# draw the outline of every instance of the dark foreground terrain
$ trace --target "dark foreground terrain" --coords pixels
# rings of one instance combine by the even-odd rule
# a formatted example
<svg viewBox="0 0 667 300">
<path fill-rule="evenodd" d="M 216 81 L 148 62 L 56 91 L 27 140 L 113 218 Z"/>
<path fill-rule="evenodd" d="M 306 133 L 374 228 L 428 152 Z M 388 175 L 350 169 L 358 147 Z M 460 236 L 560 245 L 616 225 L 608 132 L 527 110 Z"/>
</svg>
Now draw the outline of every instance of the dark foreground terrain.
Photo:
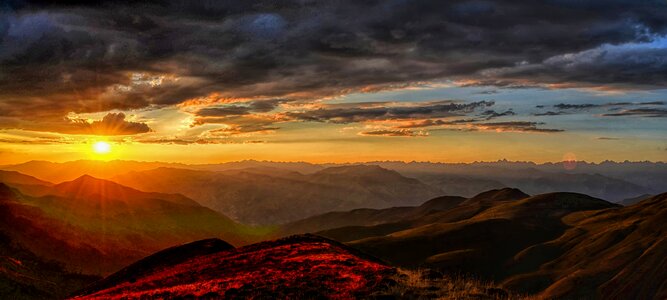
<svg viewBox="0 0 667 300">
<path fill-rule="evenodd" d="M 550 193 L 531 196 L 517 189 L 506 188 L 488 191 L 469 198 L 450 196 L 438 197 L 415 206 L 331 212 L 284 224 L 265 237 L 181 195 L 142 192 L 107 181 L 86 177 L 54 186 L 17 173 L 7 173 L 4 179 L 12 184 L 0 186 L 0 299 L 61 299 L 67 297 L 107 299 L 164 298 L 315 298 L 319 297 L 340 298 L 396 297 L 401 298 L 492 299 L 536 297 L 550 299 L 666 299 L 667 293 L 667 194 L 646 197 L 631 205 L 623 206 L 578 193 Z M 274 239 L 283 236 L 290 237 L 249 245 L 256 238 Z M 200 240 L 172 248 L 167 246 Z M 236 249 L 233 245 L 248 245 Z"/>
<path fill-rule="evenodd" d="M 453 279 L 435 271 L 410 271 L 393 268 L 378 260 L 332 240 L 312 235 L 298 235 L 274 241 L 260 243 L 235 249 L 220 240 L 205 240 L 165 250 L 144 259 L 96 283 L 77 293 L 76 299 L 228 298 L 293 299 L 331 298 L 340 299 L 377 297 L 404 298 L 429 298 L 442 297 L 464 299 L 499 299 L 511 296 L 507 291 L 477 281 L 460 278 Z"/>
<path fill-rule="evenodd" d="M 660 194 L 626 207 L 577 193 L 554 193 L 531 196 L 513 188 L 489 191 L 468 199 L 457 197 L 442 197 L 431 200 L 418 207 L 408 207 L 379 210 L 359 210 L 326 214 L 286 225 L 283 230 L 287 232 L 312 231 L 339 241 L 400 267 L 437 269 L 450 274 L 473 274 L 480 278 L 497 282 L 509 290 L 550 299 L 667 299 L 667 194 Z M 328 228 L 327 224 L 335 216 L 337 228 Z"/>
</svg>

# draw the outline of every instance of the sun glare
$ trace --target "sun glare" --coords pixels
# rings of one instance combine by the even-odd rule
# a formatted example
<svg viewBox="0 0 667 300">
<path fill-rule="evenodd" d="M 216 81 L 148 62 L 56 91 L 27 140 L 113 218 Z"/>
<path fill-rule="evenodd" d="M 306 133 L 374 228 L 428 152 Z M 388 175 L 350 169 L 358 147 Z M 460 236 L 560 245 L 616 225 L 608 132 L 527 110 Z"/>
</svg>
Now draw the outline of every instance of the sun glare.
<svg viewBox="0 0 667 300">
<path fill-rule="evenodd" d="M 95 153 L 100 154 L 106 154 L 111 152 L 111 146 L 109 143 L 102 141 L 98 142 L 97 142 L 93 145 L 93 149 Z"/>
</svg>

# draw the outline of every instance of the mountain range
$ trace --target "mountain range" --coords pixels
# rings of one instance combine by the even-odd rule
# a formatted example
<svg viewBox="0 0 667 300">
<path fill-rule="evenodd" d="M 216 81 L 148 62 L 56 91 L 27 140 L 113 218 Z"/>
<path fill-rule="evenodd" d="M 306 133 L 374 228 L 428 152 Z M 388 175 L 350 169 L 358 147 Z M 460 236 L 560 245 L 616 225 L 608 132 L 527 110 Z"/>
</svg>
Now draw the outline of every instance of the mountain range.
<svg viewBox="0 0 667 300">
<path fill-rule="evenodd" d="M 656 195 L 664 191 L 664 183 L 667 178 L 667 164 L 660 162 L 604 162 L 598 163 L 576 162 L 566 165 L 562 163 L 550 163 L 538 164 L 530 162 L 512 162 L 504 161 L 467 163 L 393 162 L 382 161 L 352 164 L 314 164 L 302 162 L 241 161 L 225 163 L 192 165 L 175 163 L 126 161 L 119 160 L 109 161 L 81 160 L 61 163 L 41 161 L 32 161 L 21 164 L 0 166 L 0 170 L 17 171 L 47 181 L 56 183 L 73 180 L 83 175 L 90 175 L 97 178 L 110 179 L 128 178 L 130 173 L 134 174 L 162 168 L 201 171 L 197 176 L 201 178 L 209 175 L 215 177 L 222 173 L 237 173 L 243 170 L 253 173 L 261 173 L 270 177 L 282 177 L 287 174 L 291 174 L 294 180 L 303 181 L 297 174 L 307 177 L 329 168 L 357 168 L 361 166 L 377 166 L 396 172 L 405 177 L 415 179 L 438 191 L 439 195 L 453 195 L 469 197 L 486 190 L 507 187 L 515 187 L 532 194 L 538 194 L 552 192 L 571 192 L 582 193 L 610 201 L 616 202 L 646 194 Z M 200 198 L 184 193 L 188 196 L 200 202 L 213 202 L 203 196 Z M 290 217 L 282 216 L 280 221 L 292 221 L 302 216 Z M 175 192 L 164 190 L 148 190 L 158 192 Z M 263 182 L 253 187 L 262 189 Z M 128 185 L 141 184 L 133 182 L 123 182 Z M 244 184 L 253 186 L 253 180 Z M 184 186 L 183 191 L 192 189 Z M 283 191 L 289 190 L 289 182 L 287 186 Z M 412 205 L 416 203 L 406 203 L 401 205 Z"/>
<path fill-rule="evenodd" d="M 376 165 L 329 166 L 302 172 L 306 165 L 252 163 L 253 167 L 209 170 L 162 166 L 134 171 L 107 173 L 108 180 L 86 175 L 55 183 L 15 171 L 0 170 L 0 294 L 20 299 L 63 298 L 76 290 L 79 297 L 167 296 L 200 297 L 227 296 L 329 296 L 349 290 L 348 296 L 445 297 L 464 294 L 467 286 L 490 299 L 535 295 L 544 298 L 662 299 L 667 295 L 665 270 L 667 193 L 641 194 L 626 199 L 622 205 L 584 194 L 571 192 L 536 193 L 531 190 L 504 187 L 504 183 L 481 176 L 490 168 L 482 164 L 458 175 L 407 170 L 401 172 Z M 525 172 L 506 168 L 503 180 L 549 188 L 575 189 L 578 185 L 599 193 L 629 194 L 628 189 L 646 190 L 635 183 L 600 175 L 530 169 Z M 470 196 L 442 196 L 449 183 L 468 193 L 489 186 L 495 188 Z M 349 286 L 348 278 L 367 278 L 366 284 Z M 266 271 L 279 281 L 253 276 Z M 295 261 L 317 271 L 303 275 L 304 271 Z M 245 246 L 255 241 L 283 239 Z M 221 275 L 219 269 L 232 270 Z"/>
</svg>

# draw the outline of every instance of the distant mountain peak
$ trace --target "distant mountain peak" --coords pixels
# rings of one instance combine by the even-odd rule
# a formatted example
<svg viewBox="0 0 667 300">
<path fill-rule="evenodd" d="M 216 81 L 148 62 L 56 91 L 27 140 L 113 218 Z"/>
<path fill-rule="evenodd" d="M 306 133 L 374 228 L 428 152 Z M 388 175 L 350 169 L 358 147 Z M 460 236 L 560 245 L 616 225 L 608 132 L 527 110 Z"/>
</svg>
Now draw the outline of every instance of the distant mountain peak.
<svg viewBox="0 0 667 300">
<path fill-rule="evenodd" d="M 73 180 L 60 183 L 55 186 L 56 189 L 62 189 L 68 187 L 77 187 L 85 189 L 102 186 L 107 187 L 113 187 L 122 188 L 130 190 L 135 190 L 112 181 L 98 178 L 92 176 L 87 174 L 85 174 Z"/>
<path fill-rule="evenodd" d="M 72 182 L 89 181 L 107 182 L 111 182 L 110 181 L 94 177 L 88 174 L 85 174 L 73 180 L 72 181 Z"/>
<path fill-rule="evenodd" d="M 101 185 L 112 186 L 135 191 L 142 192 L 138 190 L 116 182 L 112 180 L 100 178 L 85 174 L 73 180 L 60 183 L 56 185 L 56 187 L 60 186 L 71 185 Z"/>
<path fill-rule="evenodd" d="M 316 174 L 327 174 L 350 175 L 360 175 L 383 174 L 391 174 L 400 175 L 399 173 L 393 170 L 387 169 L 382 167 L 378 165 L 351 165 L 347 166 L 343 166 L 331 167 L 316 172 Z"/>
</svg>

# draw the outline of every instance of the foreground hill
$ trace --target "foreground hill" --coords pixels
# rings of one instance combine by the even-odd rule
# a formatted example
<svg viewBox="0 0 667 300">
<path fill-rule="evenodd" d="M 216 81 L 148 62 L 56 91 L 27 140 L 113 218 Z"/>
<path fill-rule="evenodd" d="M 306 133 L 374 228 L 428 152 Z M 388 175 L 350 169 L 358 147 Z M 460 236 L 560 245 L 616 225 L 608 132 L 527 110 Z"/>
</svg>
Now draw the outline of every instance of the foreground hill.
<svg viewBox="0 0 667 300">
<path fill-rule="evenodd" d="M 0 197 L 0 230 L 22 247 L 47 260 L 53 260 L 63 264 L 69 269 L 91 274 L 108 274 L 137 259 L 174 244 L 210 237 L 221 237 L 237 244 L 245 243 L 246 229 L 223 215 L 200 205 L 184 196 L 142 192 L 107 181 L 84 176 L 76 180 L 45 188 L 46 196 L 29 196 L 2 184 L 3 193 Z"/>
<path fill-rule="evenodd" d="M 429 200 L 421 205 L 416 207 L 395 207 L 383 209 L 370 209 L 366 208 L 347 211 L 331 212 L 282 225 L 276 234 L 284 236 L 293 234 L 319 232 L 325 230 L 350 226 L 371 226 L 390 223 L 402 220 L 416 219 L 434 212 L 448 209 L 456 206 L 466 200 L 466 198 L 454 196 L 444 196 Z"/>
<path fill-rule="evenodd" d="M 472 274 L 488 280 L 500 281 L 506 289 L 528 294 L 535 294 L 548 299 L 664 299 L 667 294 L 667 259 L 667 194 L 658 195 L 630 206 L 624 207 L 581 194 L 571 193 L 556 193 L 528 196 L 515 189 L 502 189 L 486 192 L 449 207 L 419 215 L 410 214 L 419 207 L 396 208 L 382 212 L 364 213 L 374 222 L 372 217 L 384 214 L 391 216 L 374 225 L 353 225 L 321 231 L 319 234 L 344 242 L 348 245 L 380 258 L 395 266 L 432 268 L 451 274 Z M 308 227 L 319 228 L 317 219 L 326 220 L 328 216 L 324 215 L 293 223 L 302 225 L 301 230 Z M 353 222 L 357 211 L 336 213 L 340 219 Z"/>
<path fill-rule="evenodd" d="M 506 286 L 531 292 L 543 290 L 541 295 L 547 298 L 577 298 L 595 295 L 602 299 L 667 299 L 667 229 L 667 192 L 642 201 L 634 205 L 618 209 L 582 212 L 566 216 L 562 221 L 570 228 L 557 238 L 526 249 L 515 256 L 509 263 L 515 266 L 521 266 L 522 274 L 511 277 L 504 282 Z"/>
<path fill-rule="evenodd" d="M 393 268 L 378 260 L 332 240 L 312 235 L 298 235 L 230 250 L 228 243 L 218 240 L 204 240 L 158 252 L 76 293 L 75 299 L 146 299 L 159 298 L 246 299 L 250 298 L 267 299 L 351 299 L 357 298 L 400 299 L 506 299 L 519 297 L 493 285 L 469 279 L 446 277 L 442 273 L 426 270 L 413 271 Z"/>
<path fill-rule="evenodd" d="M 395 273 L 394 269 L 335 242 L 313 236 L 297 236 L 276 241 L 261 243 L 206 255 L 195 256 L 190 259 L 167 266 L 154 267 L 150 265 L 142 269 L 140 277 L 129 274 L 125 277 L 114 275 L 85 290 L 84 295 L 76 299 L 103 299 L 137 298 L 216 297 L 307 298 L 318 296 L 346 298 L 368 294 L 382 284 Z M 163 256 L 159 252 L 156 257 Z M 106 283 L 113 280 L 113 284 Z"/>
<path fill-rule="evenodd" d="M 350 166 L 330 168 L 306 175 L 296 172 L 272 168 L 256 168 L 218 172 L 163 168 L 141 172 L 133 172 L 113 178 L 117 182 L 141 190 L 183 194 L 242 223 L 266 225 L 284 223 L 331 211 L 347 210 L 361 207 L 380 208 L 403 205 L 415 205 L 439 194 L 439 190 L 426 185 L 414 179 L 405 177 L 395 172 L 375 166 Z"/>
</svg>

